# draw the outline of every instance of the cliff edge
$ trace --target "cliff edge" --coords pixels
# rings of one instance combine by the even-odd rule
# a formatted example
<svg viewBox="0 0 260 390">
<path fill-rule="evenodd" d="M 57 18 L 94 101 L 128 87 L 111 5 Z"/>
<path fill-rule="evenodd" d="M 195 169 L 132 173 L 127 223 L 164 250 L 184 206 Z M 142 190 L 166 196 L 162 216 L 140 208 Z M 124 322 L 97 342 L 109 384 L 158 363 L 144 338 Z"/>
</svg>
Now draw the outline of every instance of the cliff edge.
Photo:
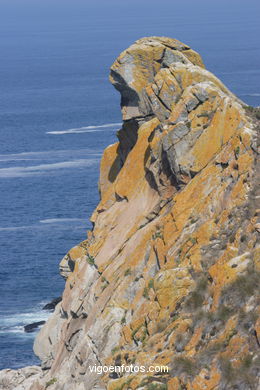
<svg viewBox="0 0 260 390">
<path fill-rule="evenodd" d="M 206 70 L 200 55 L 186 45 L 176 40 L 162 37 L 151 37 L 138 40 L 119 56 L 111 68 L 110 81 L 120 93 L 123 124 L 118 134 L 118 142 L 105 150 L 101 162 L 99 187 L 101 200 L 92 216 L 93 228 L 87 239 L 69 251 L 60 264 L 60 273 L 67 280 L 62 300 L 36 338 L 34 349 L 42 362 L 42 369 L 30 368 L 31 374 L 5 370 L 0 375 L 0 385 L 3 389 L 28 390 L 80 390 L 167 389 L 172 390 L 259 389 L 259 373 L 260 329 L 258 291 L 260 268 L 260 252 L 257 239 L 260 231 L 259 216 L 259 165 L 257 171 L 257 132 L 259 122 L 250 109 L 227 89 L 213 74 Z M 152 372 L 100 374 L 90 371 L 89 366 L 169 366 L 169 372 Z"/>
</svg>

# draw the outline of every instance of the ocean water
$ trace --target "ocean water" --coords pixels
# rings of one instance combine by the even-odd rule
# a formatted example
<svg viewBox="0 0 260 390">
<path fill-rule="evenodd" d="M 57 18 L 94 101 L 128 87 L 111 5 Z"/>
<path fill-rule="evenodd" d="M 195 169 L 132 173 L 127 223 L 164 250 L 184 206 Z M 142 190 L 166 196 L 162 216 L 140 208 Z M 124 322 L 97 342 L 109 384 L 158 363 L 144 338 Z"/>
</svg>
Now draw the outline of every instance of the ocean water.
<svg viewBox="0 0 260 390">
<path fill-rule="evenodd" d="M 104 148 L 116 140 L 116 130 L 120 128 L 121 120 L 119 95 L 108 82 L 109 67 L 120 52 L 141 36 L 160 35 L 174 37 L 188 44 L 201 54 L 208 69 L 212 71 L 235 93 L 249 105 L 260 106 L 260 85 L 259 2 L 252 0 L 245 2 L 237 0 L 210 2 L 202 0 L 195 1 L 137 1 L 125 2 L 114 0 L 78 1 L 0 0 L 0 179 L 1 186 L 0 205 L 0 368 L 16 368 L 39 363 L 32 350 L 35 334 L 24 334 L 23 326 L 32 322 L 47 319 L 49 314 L 41 310 L 44 304 L 62 293 L 64 282 L 58 274 L 58 263 L 70 248 L 86 237 L 86 232 L 91 226 L 88 220 L 99 199 L 97 186 L 100 160 Z"/>
</svg>

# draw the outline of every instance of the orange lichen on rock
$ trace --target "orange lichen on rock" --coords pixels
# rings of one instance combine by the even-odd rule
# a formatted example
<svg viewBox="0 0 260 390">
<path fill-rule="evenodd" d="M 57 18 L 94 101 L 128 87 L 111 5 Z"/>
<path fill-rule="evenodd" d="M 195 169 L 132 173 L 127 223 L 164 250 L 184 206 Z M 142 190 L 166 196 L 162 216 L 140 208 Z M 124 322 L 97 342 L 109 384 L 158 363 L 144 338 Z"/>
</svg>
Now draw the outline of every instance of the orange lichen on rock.
<svg viewBox="0 0 260 390">
<path fill-rule="evenodd" d="M 171 389 L 208 390 L 230 388 L 257 388 L 256 368 L 259 351 L 260 332 L 257 290 L 260 270 L 257 237 L 259 233 L 259 194 L 256 184 L 258 177 L 256 166 L 256 119 L 249 116 L 245 106 L 213 75 L 205 69 L 200 56 L 186 45 L 168 38 L 151 37 L 141 39 L 121 54 L 112 66 L 110 80 L 121 94 L 123 124 L 118 133 L 119 141 L 105 150 L 101 163 L 99 184 L 101 199 L 91 218 L 94 226 L 87 240 L 75 247 L 65 256 L 60 265 L 61 273 L 67 280 L 62 301 L 51 318 L 36 337 L 35 350 L 41 359 L 45 374 L 39 377 L 38 387 L 29 388 L 43 390 L 47 381 L 56 377 L 51 389 L 89 390 L 96 389 Z M 99 374 L 89 371 L 89 366 L 106 364 L 113 365 L 168 365 L 169 373 L 138 372 L 133 375 L 125 372 L 119 375 Z"/>
</svg>

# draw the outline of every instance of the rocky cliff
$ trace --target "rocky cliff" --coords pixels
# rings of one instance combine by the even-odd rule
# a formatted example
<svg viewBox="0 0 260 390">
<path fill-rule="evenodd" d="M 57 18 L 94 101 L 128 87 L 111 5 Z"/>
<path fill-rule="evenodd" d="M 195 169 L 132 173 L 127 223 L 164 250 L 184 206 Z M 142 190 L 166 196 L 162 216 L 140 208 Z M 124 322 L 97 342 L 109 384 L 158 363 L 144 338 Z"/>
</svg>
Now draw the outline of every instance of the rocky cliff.
<svg viewBox="0 0 260 390">
<path fill-rule="evenodd" d="M 49 320 L 37 336 L 34 349 L 42 361 L 42 368 L 29 368 L 14 372 L 5 370 L 0 376 L 3 389 L 30 390 L 151 389 L 187 390 L 218 389 L 258 389 L 259 383 L 260 319 L 257 293 L 260 271 L 260 254 L 257 238 L 260 231 L 259 217 L 259 167 L 257 168 L 257 129 L 259 125 L 252 109 L 241 102 L 211 73 L 205 69 L 201 57 L 188 46 L 174 39 L 153 37 L 139 40 L 120 55 L 111 68 L 110 81 L 120 93 L 123 124 L 118 134 L 118 142 L 105 149 L 101 163 L 99 188 L 102 199 L 92 215 L 93 229 L 87 239 L 69 251 L 60 264 L 60 273 L 67 280 L 62 300 Z M 169 367 L 169 373 L 98 374 L 89 370 L 90 365 L 128 365 L 147 366 L 164 365 Z"/>
</svg>

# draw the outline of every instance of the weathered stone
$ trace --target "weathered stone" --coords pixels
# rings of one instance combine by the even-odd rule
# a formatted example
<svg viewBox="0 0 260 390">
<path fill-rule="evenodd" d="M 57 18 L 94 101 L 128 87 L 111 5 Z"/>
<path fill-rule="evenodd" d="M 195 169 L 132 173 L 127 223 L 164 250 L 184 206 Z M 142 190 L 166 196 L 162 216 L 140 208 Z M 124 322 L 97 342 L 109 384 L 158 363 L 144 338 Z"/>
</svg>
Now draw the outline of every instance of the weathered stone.
<svg viewBox="0 0 260 390">
<path fill-rule="evenodd" d="M 0 371 L 0 390 L 21 390 L 30 389 L 30 387 L 40 376 L 42 372 L 40 367 L 36 366 L 30 366 L 32 367 L 27 367 L 17 370 L 12 370 L 8 369 Z"/>
<path fill-rule="evenodd" d="M 50 302 L 43 307 L 42 310 L 54 311 L 55 308 L 60 301 L 61 303 L 62 297 L 57 297 L 59 298 L 55 298 Z"/>
<path fill-rule="evenodd" d="M 37 321 L 39 322 L 35 322 L 24 326 L 24 331 L 27 333 L 31 333 L 37 330 L 38 328 L 46 323 L 46 321 Z"/>
<path fill-rule="evenodd" d="M 260 267 L 257 243 L 258 229 L 257 211 L 259 207 L 256 186 L 260 169 L 256 169 L 256 124 L 246 113 L 241 103 L 216 77 L 206 70 L 199 55 L 181 42 L 166 38 L 153 37 L 141 39 L 120 55 L 111 68 L 111 82 L 121 92 L 123 124 L 118 134 L 119 141 L 105 150 L 101 163 L 100 182 L 101 201 L 91 218 L 94 228 L 88 235 L 88 239 L 70 250 L 61 262 L 61 274 L 67 279 L 62 299 L 35 341 L 34 350 L 42 361 L 42 370 L 24 390 L 44 390 L 49 382 L 52 390 L 133 389 L 148 388 L 149 383 L 174 389 L 184 388 L 191 389 L 257 388 L 257 358 L 259 347 L 260 322 L 255 318 L 259 312 L 256 299 Z M 171 369 L 169 374 L 159 374 L 155 380 L 151 373 L 118 376 L 100 375 L 89 370 L 89 365 L 102 365 L 129 364 L 133 363 L 146 365 L 167 364 Z"/>
</svg>

